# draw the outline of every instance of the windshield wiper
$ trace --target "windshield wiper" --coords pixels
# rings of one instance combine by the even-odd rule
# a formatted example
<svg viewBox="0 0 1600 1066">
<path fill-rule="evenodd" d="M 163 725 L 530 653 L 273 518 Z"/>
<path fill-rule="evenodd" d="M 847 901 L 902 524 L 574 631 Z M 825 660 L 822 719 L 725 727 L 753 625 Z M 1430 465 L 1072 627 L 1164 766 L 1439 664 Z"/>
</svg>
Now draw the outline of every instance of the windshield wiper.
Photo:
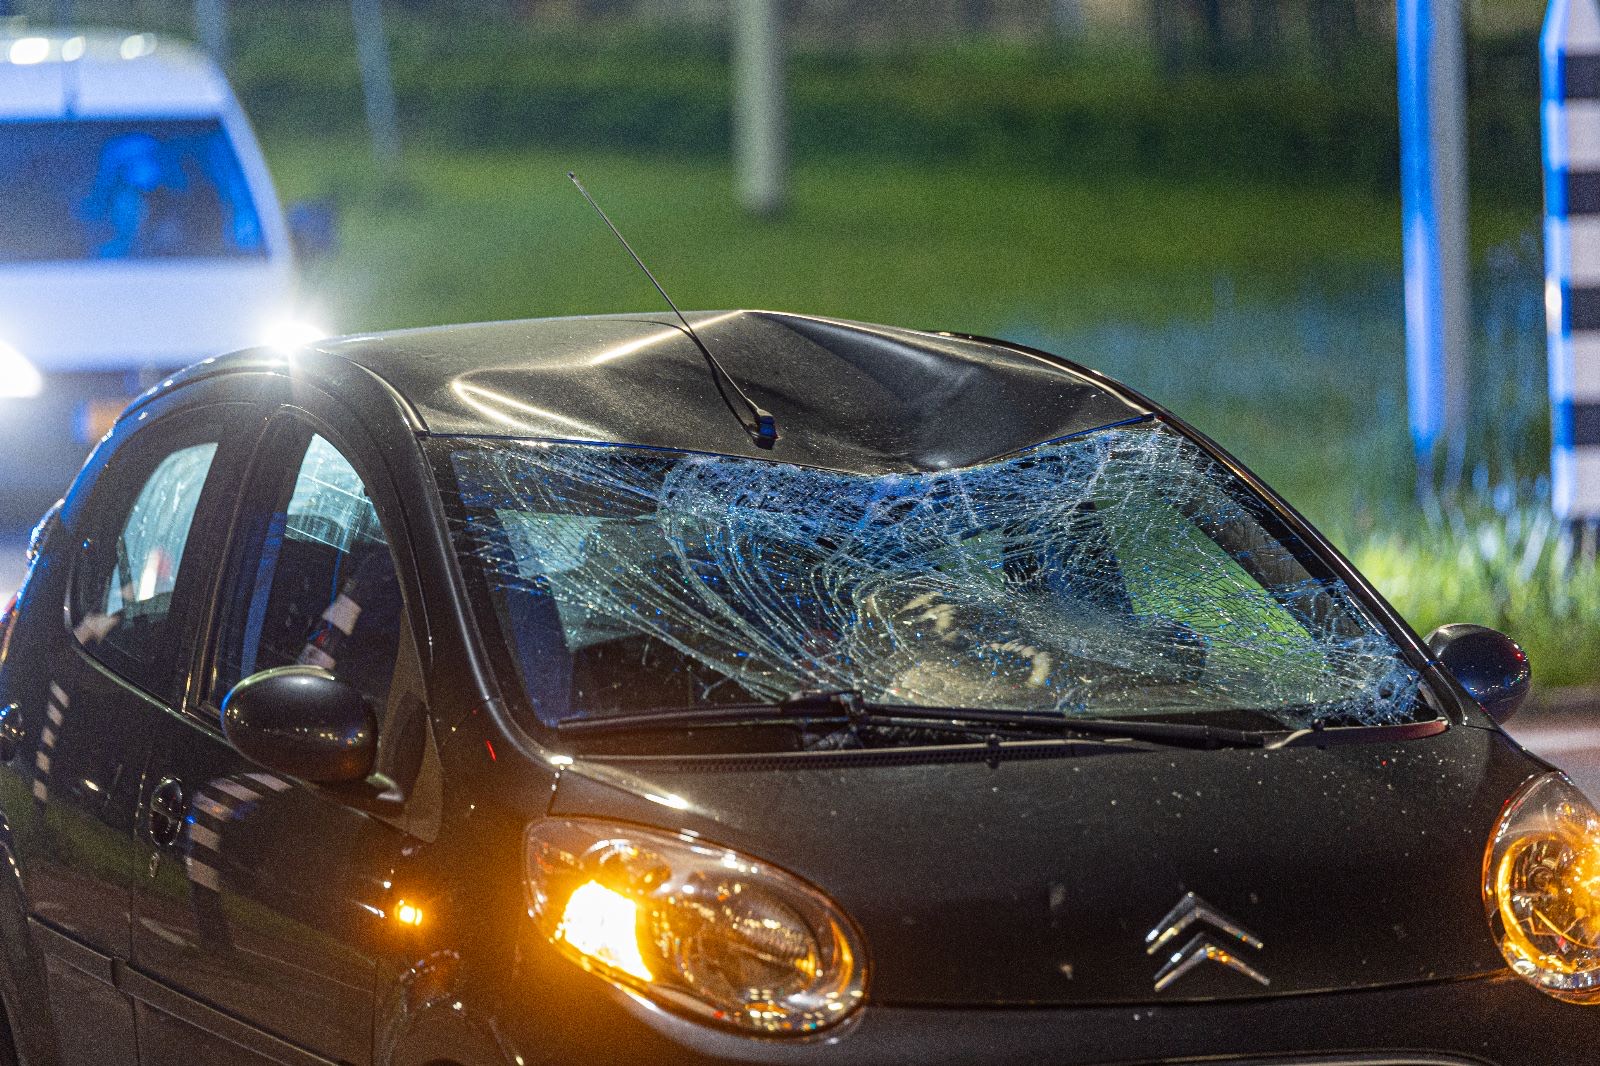
<svg viewBox="0 0 1600 1066">
<path fill-rule="evenodd" d="M 852 726 L 932 728 L 983 734 L 1005 731 L 1073 734 L 1100 738 L 1148 742 L 1164 746 L 1205 749 L 1266 747 L 1284 734 L 1194 724 L 1076 716 L 1059 712 L 999 711 L 868 702 L 855 690 L 799 692 L 777 703 L 726 704 L 691 708 L 670 708 L 592 719 L 569 719 L 557 723 L 556 730 L 563 736 L 600 735 L 722 725 L 759 724 L 777 721 L 839 722 Z"/>
</svg>

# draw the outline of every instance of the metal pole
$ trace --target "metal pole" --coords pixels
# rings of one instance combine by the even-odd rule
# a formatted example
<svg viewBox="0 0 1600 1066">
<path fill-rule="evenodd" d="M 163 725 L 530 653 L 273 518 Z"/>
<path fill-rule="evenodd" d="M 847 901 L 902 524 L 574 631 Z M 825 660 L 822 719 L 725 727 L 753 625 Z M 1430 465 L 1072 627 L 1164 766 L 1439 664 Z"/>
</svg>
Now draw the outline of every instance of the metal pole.
<svg viewBox="0 0 1600 1066">
<path fill-rule="evenodd" d="M 780 214 L 787 203 L 787 121 L 786 117 L 783 30 L 776 0 L 735 0 L 733 46 L 733 141 L 738 195 L 745 208 L 760 217 Z"/>
<path fill-rule="evenodd" d="M 1398 46 L 1407 367 L 1410 427 L 1418 466 L 1418 494 L 1431 493 L 1433 463 L 1440 444 L 1444 446 L 1448 477 L 1456 479 L 1464 461 L 1469 323 L 1465 126 L 1465 87 L 1460 0 L 1399 0 L 1396 41 Z"/>
<path fill-rule="evenodd" d="M 195 0 L 195 18 L 196 36 L 204 49 L 218 65 L 225 65 L 227 57 L 228 26 L 226 0 Z"/>
<path fill-rule="evenodd" d="M 1557 518 L 1578 526 L 1600 522 L 1600 7 L 1595 0 L 1551 0 L 1541 38 L 1545 185 L 1546 295 L 1549 385 L 1552 408 L 1552 507 Z"/>
<path fill-rule="evenodd" d="M 386 169 L 391 168 L 398 162 L 401 145 L 389 50 L 385 34 L 380 0 L 351 0 L 358 55 L 362 77 L 366 115 L 375 159 Z"/>
</svg>

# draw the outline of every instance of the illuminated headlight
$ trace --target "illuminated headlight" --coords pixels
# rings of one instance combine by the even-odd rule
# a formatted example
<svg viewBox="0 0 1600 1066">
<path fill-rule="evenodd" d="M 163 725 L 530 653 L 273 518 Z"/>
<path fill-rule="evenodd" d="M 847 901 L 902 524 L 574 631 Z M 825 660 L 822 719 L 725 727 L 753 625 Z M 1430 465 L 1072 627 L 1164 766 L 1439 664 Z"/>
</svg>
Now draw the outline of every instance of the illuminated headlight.
<svg viewBox="0 0 1600 1066">
<path fill-rule="evenodd" d="M 0 340 L 0 398 L 30 398 L 38 395 L 43 389 L 43 378 L 39 370 L 16 349 Z"/>
<path fill-rule="evenodd" d="M 598 821 L 552 820 L 532 825 L 526 841 L 531 914 L 543 934 L 564 954 L 586 968 L 688 1014 L 741 1030 L 771 1035 L 811 1033 L 843 1020 L 863 999 L 865 961 L 859 939 L 837 905 L 797 878 L 737 853 L 687 837 Z"/>
<path fill-rule="evenodd" d="M 1549 773 L 1532 780 L 1509 802 L 1490 841 L 1485 860 L 1484 895 L 1492 932 L 1514 973 L 1557 999 L 1586 1003 L 1600 1002 L 1600 812 L 1560 773 Z"/>
</svg>

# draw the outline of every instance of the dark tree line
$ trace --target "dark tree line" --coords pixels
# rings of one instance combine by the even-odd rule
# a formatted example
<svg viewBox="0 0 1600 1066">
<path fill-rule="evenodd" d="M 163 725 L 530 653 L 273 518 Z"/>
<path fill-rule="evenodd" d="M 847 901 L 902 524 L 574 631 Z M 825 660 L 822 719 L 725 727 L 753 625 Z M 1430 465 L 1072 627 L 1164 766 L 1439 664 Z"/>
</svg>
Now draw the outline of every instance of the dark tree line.
<svg viewBox="0 0 1600 1066">
<path fill-rule="evenodd" d="M 1332 66 L 1341 65 L 1356 49 L 1393 41 L 1395 0 L 1151 0 L 1149 7 L 1152 34 L 1165 69 L 1172 71 L 1198 66 L 1213 69 L 1278 60 L 1291 53 Z"/>
</svg>

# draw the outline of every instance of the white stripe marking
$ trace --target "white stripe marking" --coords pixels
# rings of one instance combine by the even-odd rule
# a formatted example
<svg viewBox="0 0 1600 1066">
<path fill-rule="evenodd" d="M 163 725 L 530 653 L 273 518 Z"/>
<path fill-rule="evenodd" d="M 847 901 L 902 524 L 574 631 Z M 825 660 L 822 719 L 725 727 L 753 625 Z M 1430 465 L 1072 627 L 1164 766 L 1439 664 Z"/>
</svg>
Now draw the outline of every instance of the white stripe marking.
<svg viewBox="0 0 1600 1066">
<path fill-rule="evenodd" d="M 57 734 L 53 728 L 47 727 L 41 731 L 41 744 L 47 748 L 52 748 L 56 742 Z"/>
<path fill-rule="evenodd" d="M 42 750 L 36 753 L 36 766 L 41 772 L 48 773 L 50 769 L 51 762 L 50 755 L 46 752 Z"/>
<path fill-rule="evenodd" d="M 1570 392 L 1567 398 L 1590 402 L 1600 401 L 1600 331 L 1581 331 L 1571 335 L 1567 342 L 1568 352 L 1564 361 L 1568 368 L 1565 372 L 1570 375 Z M 1553 367 L 1551 372 L 1561 372 L 1561 367 Z"/>
<path fill-rule="evenodd" d="M 297 659 L 298 664 L 316 666 L 332 671 L 336 665 L 336 660 L 320 648 L 313 645 L 307 644 L 302 650 Z"/>
<path fill-rule="evenodd" d="M 190 947 L 189 941 L 159 923 L 149 919 L 141 919 L 140 924 L 155 935 L 170 943 L 180 947 Z"/>
<path fill-rule="evenodd" d="M 1592 52 L 1600 41 L 1600 12 L 1594 0 L 1568 0 L 1564 5 L 1565 22 L 1559 34 L 1562 49 L 1569 55 Z"/>
<path fill-rule="evenodd" d="M 247 788 L 233 781 L 224 779 L 211 782 L 210 787 L 233 797 L 238 800 L 245 802 L 252 802 L 261 798 L 260 794 Z"/>
<path fill-rule="evenodd" d="M 199 811 L 221 821 L 226 821 L 231 815 L 232 809 L 218 800 L 202 792 L 194 799 L 194 807 Z"/>
<path fill-rule="evenodd" d="M 189 837 L 192 844 L 213 851 L 220 851 L 221 837 L 216 831 L 200 824 L 191 822 L 189 826 Z"/>
<path fill-rule="evenodd" d="M 1565 237 L 1569 284 L 1573 286 L 1593 286 L 1600 283 L 1600 216 L 1585 215 L 1568 218 L 1564 227 L 1566 231 Z"/>
<path fill-rule="evenodd" d="M 64 712 L 52 702 L 47 709 L 47 716 L 51 723 L 57 726 L 62 724 L 64 717 Z"/>
<path fill-rule="evenodd" d="M 283 791 L 291 788 L 290 784 L 272 775 L 264 773 L 253 773 L 245 776 L 274 791 Z"/>
<path fill-rule="evenodd" d="M 63 708 L 69 706 L 70 702 L 67 693 L 56 683 L 52 682 L 50 685 L 50 693 Z"/>
<path fill-rule="evenodd" d="M 36 780 L 33 782 L 32 791 L 35 798 L 41 801 L 48 801 L 48 789 L 46 783 L 42 780 Z"/>
<path fill-rule="evenodd" d="M 186 858 L 185 863 L 187 875 L 192 882 L 214 892 L 220 891 L 220 877 L 216 870 L 191 858 Z"/>
<path fill-rule="evenodd" d="M 362 609 L 358 603 L 342 593 L 323 613 L 322 618 L 348 637 L 352 634 L 360 616 Z"/>
<path fill-rule="evenodd" d="M 1576 171 L 1600 169 L 1600 100 L 1572 100 L 1562 104 L 1546 103 L 1544 107 L 1545 134 L 1547 138 L 1547 153 L 1556 168 Z"/>
<path fill-rule="evenodd" d="M 1562 518 L 1600 518 L 1600 448 L 1586 447 L 1568 451 L 1556 450 L 1552 451 L 1552 507 Z"/>
</svg>

